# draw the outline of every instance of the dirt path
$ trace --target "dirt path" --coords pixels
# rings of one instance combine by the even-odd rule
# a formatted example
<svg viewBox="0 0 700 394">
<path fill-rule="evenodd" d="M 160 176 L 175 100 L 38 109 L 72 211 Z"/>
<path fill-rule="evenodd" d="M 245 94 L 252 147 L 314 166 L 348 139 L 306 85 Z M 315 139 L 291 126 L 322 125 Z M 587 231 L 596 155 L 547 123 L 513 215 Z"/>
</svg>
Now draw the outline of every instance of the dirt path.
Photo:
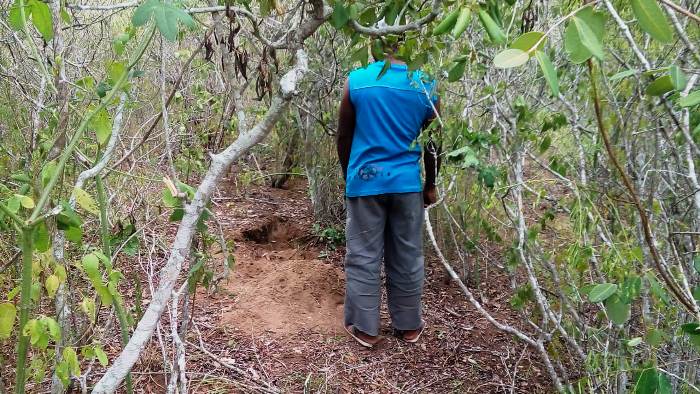
<svg viewBox="0 0 700 394">
<path fill-rule="evenodd" d="M 289 190 L 257 188 L 243 196 L 232 192 L 216 201 L 218 214 L 228 236 L 236 240 L 236 267 L 223 290 L 211 295 L 199 295 L 195 319 L 210 350 L 220 358 L 234 363 L 249 376 L 266 380 L 286 392 L 351 392 L 355 393 L 394 392 L 467 392 L 471 393 L 524 392 L 546 392 L 548 386 L 536 358 L 518 341 L 497 331 L 470 306 L 453 285 L 444 283 L 444 274 L 436 262 L 428 258 L 424 308 L 428 327 L 423 341 L 417 345 L 408 346 L 390 337 L 377 349 L 368 352 L 349 340 L 342 332 L 342 309 L 344 286 L 341 249 L 322 259 L 324 249 L 318 246 L 309 232 L 311 221 L 306 191 L 302 183 Z M 255 392 L 259 390 L 233 383 L 237 373 L 192 360 L 192 387 L 194 392 Z M 489 274 L 489 285 L 482 288 L 482 298 L 498 317 L 510 321 L 517 320 L 501 290 L 508 279 Z M 382 313 L 385 335 L 389 335 L 389 320 L 385 309 Z"/>
</svg>

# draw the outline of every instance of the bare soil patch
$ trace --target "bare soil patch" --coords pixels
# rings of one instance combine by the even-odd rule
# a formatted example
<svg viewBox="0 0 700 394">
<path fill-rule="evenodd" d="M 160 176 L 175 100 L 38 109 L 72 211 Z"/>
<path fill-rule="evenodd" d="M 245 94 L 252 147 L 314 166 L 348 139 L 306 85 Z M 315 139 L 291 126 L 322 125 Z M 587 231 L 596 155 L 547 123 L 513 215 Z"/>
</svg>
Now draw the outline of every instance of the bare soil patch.
<svg viewBox="0 0 700 394">
<path fill-rule="evenodd" d="M 304 183 L 298 183 L 287 190 L 261 187 L 250 189 L 245 196 L 232 191 L 224 197 L 216 210 L 228 236 L 236 240 L 236 266 L 223 290 L 200 301 L 194 320 L 203 322 L 208 349 L 223 359 L 233 359 L 241 368 L 274 384 L 286 392 L 326 392 L 405 393 L 428 392 L 485 393 L 514 392 L 533 393 L 549 391 L 549 385 L 539 361 L 522 342 L 497 330 L 475 311 L 455 286 L 445 282 L 445 275 L 438 262 L 430 257 L 430 249 L 426 246 L 427 276 L 423 309 L 428 329 L 418 345 L 407 345 L 390 336 L 389 318 L 386 309 L 382 311 L 385 340 L 378 349 L 367 351 L 352 341 L 342 332 L 342 307 L 344 288 L 342 265 L 343 249 L 329 254 L 327 258 L 319 259 L 323 247 L 315 243 L 309 231 L 312 223 Z M 508 305 L 508 278 L 492 272 L 481 279 L 489 282 L 477 292 L 486 306 L 500 319 L 516 325 L 520 318 Z M 233 392 L 248 391 L 221 381 L 216 383 L 200 381 L 199 388 L 226 387 Z"/>
</svg>

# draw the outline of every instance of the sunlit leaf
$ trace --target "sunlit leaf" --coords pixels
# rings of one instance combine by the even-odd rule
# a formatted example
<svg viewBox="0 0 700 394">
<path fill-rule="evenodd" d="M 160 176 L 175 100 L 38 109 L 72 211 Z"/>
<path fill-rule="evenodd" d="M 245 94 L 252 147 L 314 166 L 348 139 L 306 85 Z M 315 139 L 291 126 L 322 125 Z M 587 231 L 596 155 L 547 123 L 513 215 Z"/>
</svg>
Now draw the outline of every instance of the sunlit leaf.
<svg viewBox="0 0 700 394">
<path fill-rule="evenodd" d="M 60 284 L 60 281 L 57 275 L 50 275 L 46 278 L 45 283 L 45 287 L 50 298 L 53 298 Z"/>
<path fill-rule="evenodd" d="M 534 56 L 536 52 L 543 49 L 545 40 L 540 41 L 545 34 L 541 32 L 531 31 L 523 34 L 516 39 L 510 44 L 510 48 L 519 49 L 523 51 L 528 52 L 530 56 Z M 538 48 L 534 48 L 536 44 Z"/>
<path fill-rule="evenodd" d="M 104 146 L 109 139 L 111 135 L 112 131 L 112 121 L 111 117 L 106 109 L 104 107 L 93 116 L 90 121 L 89 127 L 94 130 L 97 138 L 98 143 Z"/>
<path fill-rule="evenodd" d="M 99 215 L 99 212 L 97 203 L 91 195 L 84 190 L 76 187 L 73 191 L 73 194 L 77 203 L 81 208 L 90 213 L 96 216 Z"/>
<path fill-rule="evenodd" d="M 16 307 L 11 303 L 0 303 L 0 339 L 4 339 L 8 338 L 11 334 L 13 328 L 16 315 Z"/>
<path fill-rule="evenodd" d="M 29 4 L 31 8 L 31 14 L 32 22 L 36 28 L 41 34 L 45 41 L 50 41 L 53 37 L 53 23 L 51 13 L 48 4 L 38 0 L 30 0 Z"/>
<path fill-rule="evenodd" d="M 495 56 L 493 60 L 495 67 L 500 68 L 510 68 L 517 67 L 526 63 L 529 59 L 528 53 L 522 50 L 518 49 L 506 49 L 501 52 Z"/>
<path fill-rule="evenodd" d="M 108 365 L 108 359 L 107 355 L 101 347 L 97 346 L 94 348 L 94 352 L 96 357 L 102 366 L 105 367 Z"/>
</svg>

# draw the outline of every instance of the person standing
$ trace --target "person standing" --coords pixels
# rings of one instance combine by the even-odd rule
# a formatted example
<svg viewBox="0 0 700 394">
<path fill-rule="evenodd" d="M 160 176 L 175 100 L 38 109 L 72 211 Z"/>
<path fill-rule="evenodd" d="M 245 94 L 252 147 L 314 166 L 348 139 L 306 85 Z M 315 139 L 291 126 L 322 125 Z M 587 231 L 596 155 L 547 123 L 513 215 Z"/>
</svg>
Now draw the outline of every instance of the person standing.
<svg viewBox="0 0 700 394">
<path fill-rule="evenodd" d="M 344 328 L 357 342 L 370 349 L 380 342 L 381 262 L 385 264 L 388 307 L 395 335 L 408 342 L 417 342 L 425 327 L 421 301 L 424 278 L 423 238 L 422 228 L 424 215 L 423 209 L 436 201 L 435 181 L 440 165 L 440 151 L 431 138 L 423 149 L 425 181 L 423 186 L 420 167 L 421 149 L 417 139 L 437 115 L 440 100 L 434 95 L 435 83 L 419 71 L 409 72 L 407 64 L 389 55 L 385 60 L 372 63 L 350 73 L 346 81 L 340 106 L 337 139 L 337 150 L 346 184 L 346 205 L 347 209 L 345 270 L 346 276 L 346 288 L 344 312 Z"/>
</svg>

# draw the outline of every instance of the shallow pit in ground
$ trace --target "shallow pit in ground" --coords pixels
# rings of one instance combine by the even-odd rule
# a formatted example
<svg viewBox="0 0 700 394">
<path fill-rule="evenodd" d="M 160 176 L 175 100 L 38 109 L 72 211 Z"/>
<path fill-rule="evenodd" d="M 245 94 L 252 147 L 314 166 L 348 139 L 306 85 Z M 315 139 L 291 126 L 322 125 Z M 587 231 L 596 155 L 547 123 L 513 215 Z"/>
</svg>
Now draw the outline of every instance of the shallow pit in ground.
<svg viewBox="0 0 700 394">
<path fill-rule="evenodd" d="M 243 241 L 253 242 L 258 245 L 265 245 L 287 247 L 298 243 L 304 239 L 306 235 L 305 231 L 290 220 L 276 216 L 270 216 L 261 222 L 250 228 L 243 230 L 241 233 Z"/>
</svg>

